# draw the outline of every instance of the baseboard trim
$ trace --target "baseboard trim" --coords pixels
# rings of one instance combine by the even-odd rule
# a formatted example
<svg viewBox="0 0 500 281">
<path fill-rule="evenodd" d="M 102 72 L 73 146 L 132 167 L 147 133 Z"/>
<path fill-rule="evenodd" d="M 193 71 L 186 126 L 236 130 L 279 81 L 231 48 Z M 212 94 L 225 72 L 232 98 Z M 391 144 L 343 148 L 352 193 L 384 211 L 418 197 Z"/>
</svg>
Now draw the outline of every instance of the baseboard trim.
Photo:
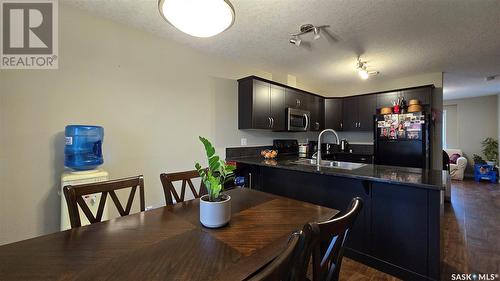
<svg viewBox="0 0 500 281">
<path fill-rule="evenodd" d="M 345 248 L 344 255 L 347 257 L 371 267 L 404 280 L 417 281 L 439 281 L 439 276 L 435 279 L 420 274 L 400 267 L 390 263 L 384 261 L 374 257 L 357 251 L 350 248 Z"/>
</svg>

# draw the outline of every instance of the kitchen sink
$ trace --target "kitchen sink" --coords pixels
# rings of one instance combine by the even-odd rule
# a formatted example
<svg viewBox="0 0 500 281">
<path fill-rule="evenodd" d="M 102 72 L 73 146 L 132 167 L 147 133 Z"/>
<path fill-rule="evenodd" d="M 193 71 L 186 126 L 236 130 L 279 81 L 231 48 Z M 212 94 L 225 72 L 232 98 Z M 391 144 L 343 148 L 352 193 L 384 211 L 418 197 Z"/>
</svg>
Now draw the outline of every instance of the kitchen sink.
<svg viewBox="0 0 500 281">
<path fill-rule="evenodd" d="M 366 164 L 364 164 L 348 162 L 335 161 L 321 160 L 320 165 L 320 167 L 335 168 L 337 169 L 352 170 L 358 169 L 362 167 L 366 166 Z M 291 162 L 295 164 L 304 165 L 317 166 L 317 160 L 315 159 L 301 159 L 299 160 Z"/>
</svg>

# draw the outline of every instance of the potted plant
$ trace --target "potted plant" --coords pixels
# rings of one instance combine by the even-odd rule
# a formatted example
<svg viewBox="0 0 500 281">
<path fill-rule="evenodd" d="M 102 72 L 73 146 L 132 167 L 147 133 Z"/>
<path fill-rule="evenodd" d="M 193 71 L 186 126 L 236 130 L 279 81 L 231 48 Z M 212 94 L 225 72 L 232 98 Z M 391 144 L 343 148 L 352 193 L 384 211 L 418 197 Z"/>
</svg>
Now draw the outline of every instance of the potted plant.
<svg viewBox="0 0 500 281">
<path fill-rule="evenodd" d="M 208 168 L 203 168 L 198 162 L 194 165 L 199 174 L 208 192 L 208 193 L 200 198 L 200 221 L 203 226 L 210 228 L 217 228 L 225 225 L 231 220 L 231 196 L 222 193 L 225 183 L 232 179 L 234 176 L 234 171 L 236 167 L 233 165 L 229 165 L 217 155 L 215 153 L 215 149 L 209 140 L 200 136 L 199 139 L 203 143 L 206 153 L 208 165 Z"/>
<path fill-rule="evenodd" d="M 484 159 L 480 156 L 476 154 L 473 154 L 473 160 L 475 165 L 482 165 L 486 164 L 486 160 L 485 162 Z"/>
<path fill-rule="evenodd" d="M 483 149 L 482 151 L 487 160 L 487 164 L 491 166 L 495 166 L 497 162 L 498 158 L 498 141 L 493 138 L 489 137 L 484 140 L 481 142 Z"/>
</svg>

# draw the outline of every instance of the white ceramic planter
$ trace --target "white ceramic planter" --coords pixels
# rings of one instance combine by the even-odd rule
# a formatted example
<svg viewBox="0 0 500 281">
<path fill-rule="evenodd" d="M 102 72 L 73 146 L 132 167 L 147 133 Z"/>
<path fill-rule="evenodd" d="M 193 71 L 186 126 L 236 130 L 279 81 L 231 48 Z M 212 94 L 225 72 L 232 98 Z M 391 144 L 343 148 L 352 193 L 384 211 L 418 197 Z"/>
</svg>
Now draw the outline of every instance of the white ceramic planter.
<svg viewBox="0 0 500 281">
<path fill-rule="evenodd" d="M 218 202 L 208 202 L 208 195 L 205 195 L 200 198 L 200 221 L 202 225 L 208 228 L 217 228 L 221 227 L 225 225 L 230 221 L 231 217 L 231 198 L 228 194 L 224 196 L 228 199 Z"/>
</svg>

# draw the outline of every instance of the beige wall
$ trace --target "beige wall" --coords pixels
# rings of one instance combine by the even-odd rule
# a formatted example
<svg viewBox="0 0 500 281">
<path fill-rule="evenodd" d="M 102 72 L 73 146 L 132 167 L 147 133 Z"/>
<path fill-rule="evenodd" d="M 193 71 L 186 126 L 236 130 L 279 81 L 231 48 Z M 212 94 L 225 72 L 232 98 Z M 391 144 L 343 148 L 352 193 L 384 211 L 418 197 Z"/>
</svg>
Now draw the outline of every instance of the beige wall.
<svg viewBox="0 0 500 281">
<path fill-rule="evenodd" d="M 443 84 L 442 82 L 443 76 L 441 73 L 441 87 L 437 86 L 437 85 L 432 94 L 432 98 L 433 108 L 432 108 L 433 130 L 431 133 L 431 168 L 434 169 L 442 170 L 443 165 L 442 160 L 442 151 L 443 143 L 442 145 L 443 123 L 442 117 L 443 105 Z"/>
<path fill-rule="evenodd" d="M 456 147 L 448 146 L 448 148 L 458 148 L 462 150 L 465 155 L 468 159 L 469 165 L 468 173 L 472 173 L 472 158 L 473 154 L 477 154 L 483 156 L 481 152 L 481 141 L 488 137 L 498 138 L 498 106 L 497 95 L 488 96 L 473 98 L 450 100 L 444 100 L 445 108 L 456 107 L 456 121 L 451 120 L 452 116 L 448 116 L 449 122 L 456 122 L 457 126 L 457 133 Z M 453 136 L 448 134 L 448 137 Z"/>
<path fill-rule="evenodd" d="M 59 47 L 59 70 L 22 71 L 18 70 L 0 71 L 0 244 L 7 243 L 57 231 L 60 213 L 59 180 L 63 167 L 63 128 L 69 124 L 96 124 L 105 127 L 104 166 L 112 178 L 141 174 L 145 176 L 147 206 L 161 206 L 164 202 L 159 176 L 160 172 L 192 169 L 195 161 L 204 159 L 204 153 L 196 136 L 202 135 L 212 139 L 219 153 L 224 156 L 224 147 L 240 145 L 240 138 L 247 138 L 248 145 L 270 145 L 273 138 L 297 138 L 301 140 L 316 138 L 317 133 L 274 133 L 255 130 L 237 131 L 237 79 L 252 74 L 283 82 L 290 80 L 287 74 L 265 72 L 232 63 L 122 25 L 98 18 L 76 9 L 60 4 Z M 432 74 L 423 77 L 379 84 L 367 90 L 374 91 L 433 83 L 436 75 Z M 301 89 L 315 91 L 301 83 L 299 77 L 296 82 Z M 366 136 L 361 134 L 352 137 L 361 140 Z"/>
<path fill-rule="evenodd" d="M 446 110 L 446 144 L 447 145 L 443 144 L 443 147 L 448 148 L 459 148 L 458 127 L 457 105 L 453 104 L 451 105 L 446 105 L 444 106 L 444 110 Z"/>
</svg>

